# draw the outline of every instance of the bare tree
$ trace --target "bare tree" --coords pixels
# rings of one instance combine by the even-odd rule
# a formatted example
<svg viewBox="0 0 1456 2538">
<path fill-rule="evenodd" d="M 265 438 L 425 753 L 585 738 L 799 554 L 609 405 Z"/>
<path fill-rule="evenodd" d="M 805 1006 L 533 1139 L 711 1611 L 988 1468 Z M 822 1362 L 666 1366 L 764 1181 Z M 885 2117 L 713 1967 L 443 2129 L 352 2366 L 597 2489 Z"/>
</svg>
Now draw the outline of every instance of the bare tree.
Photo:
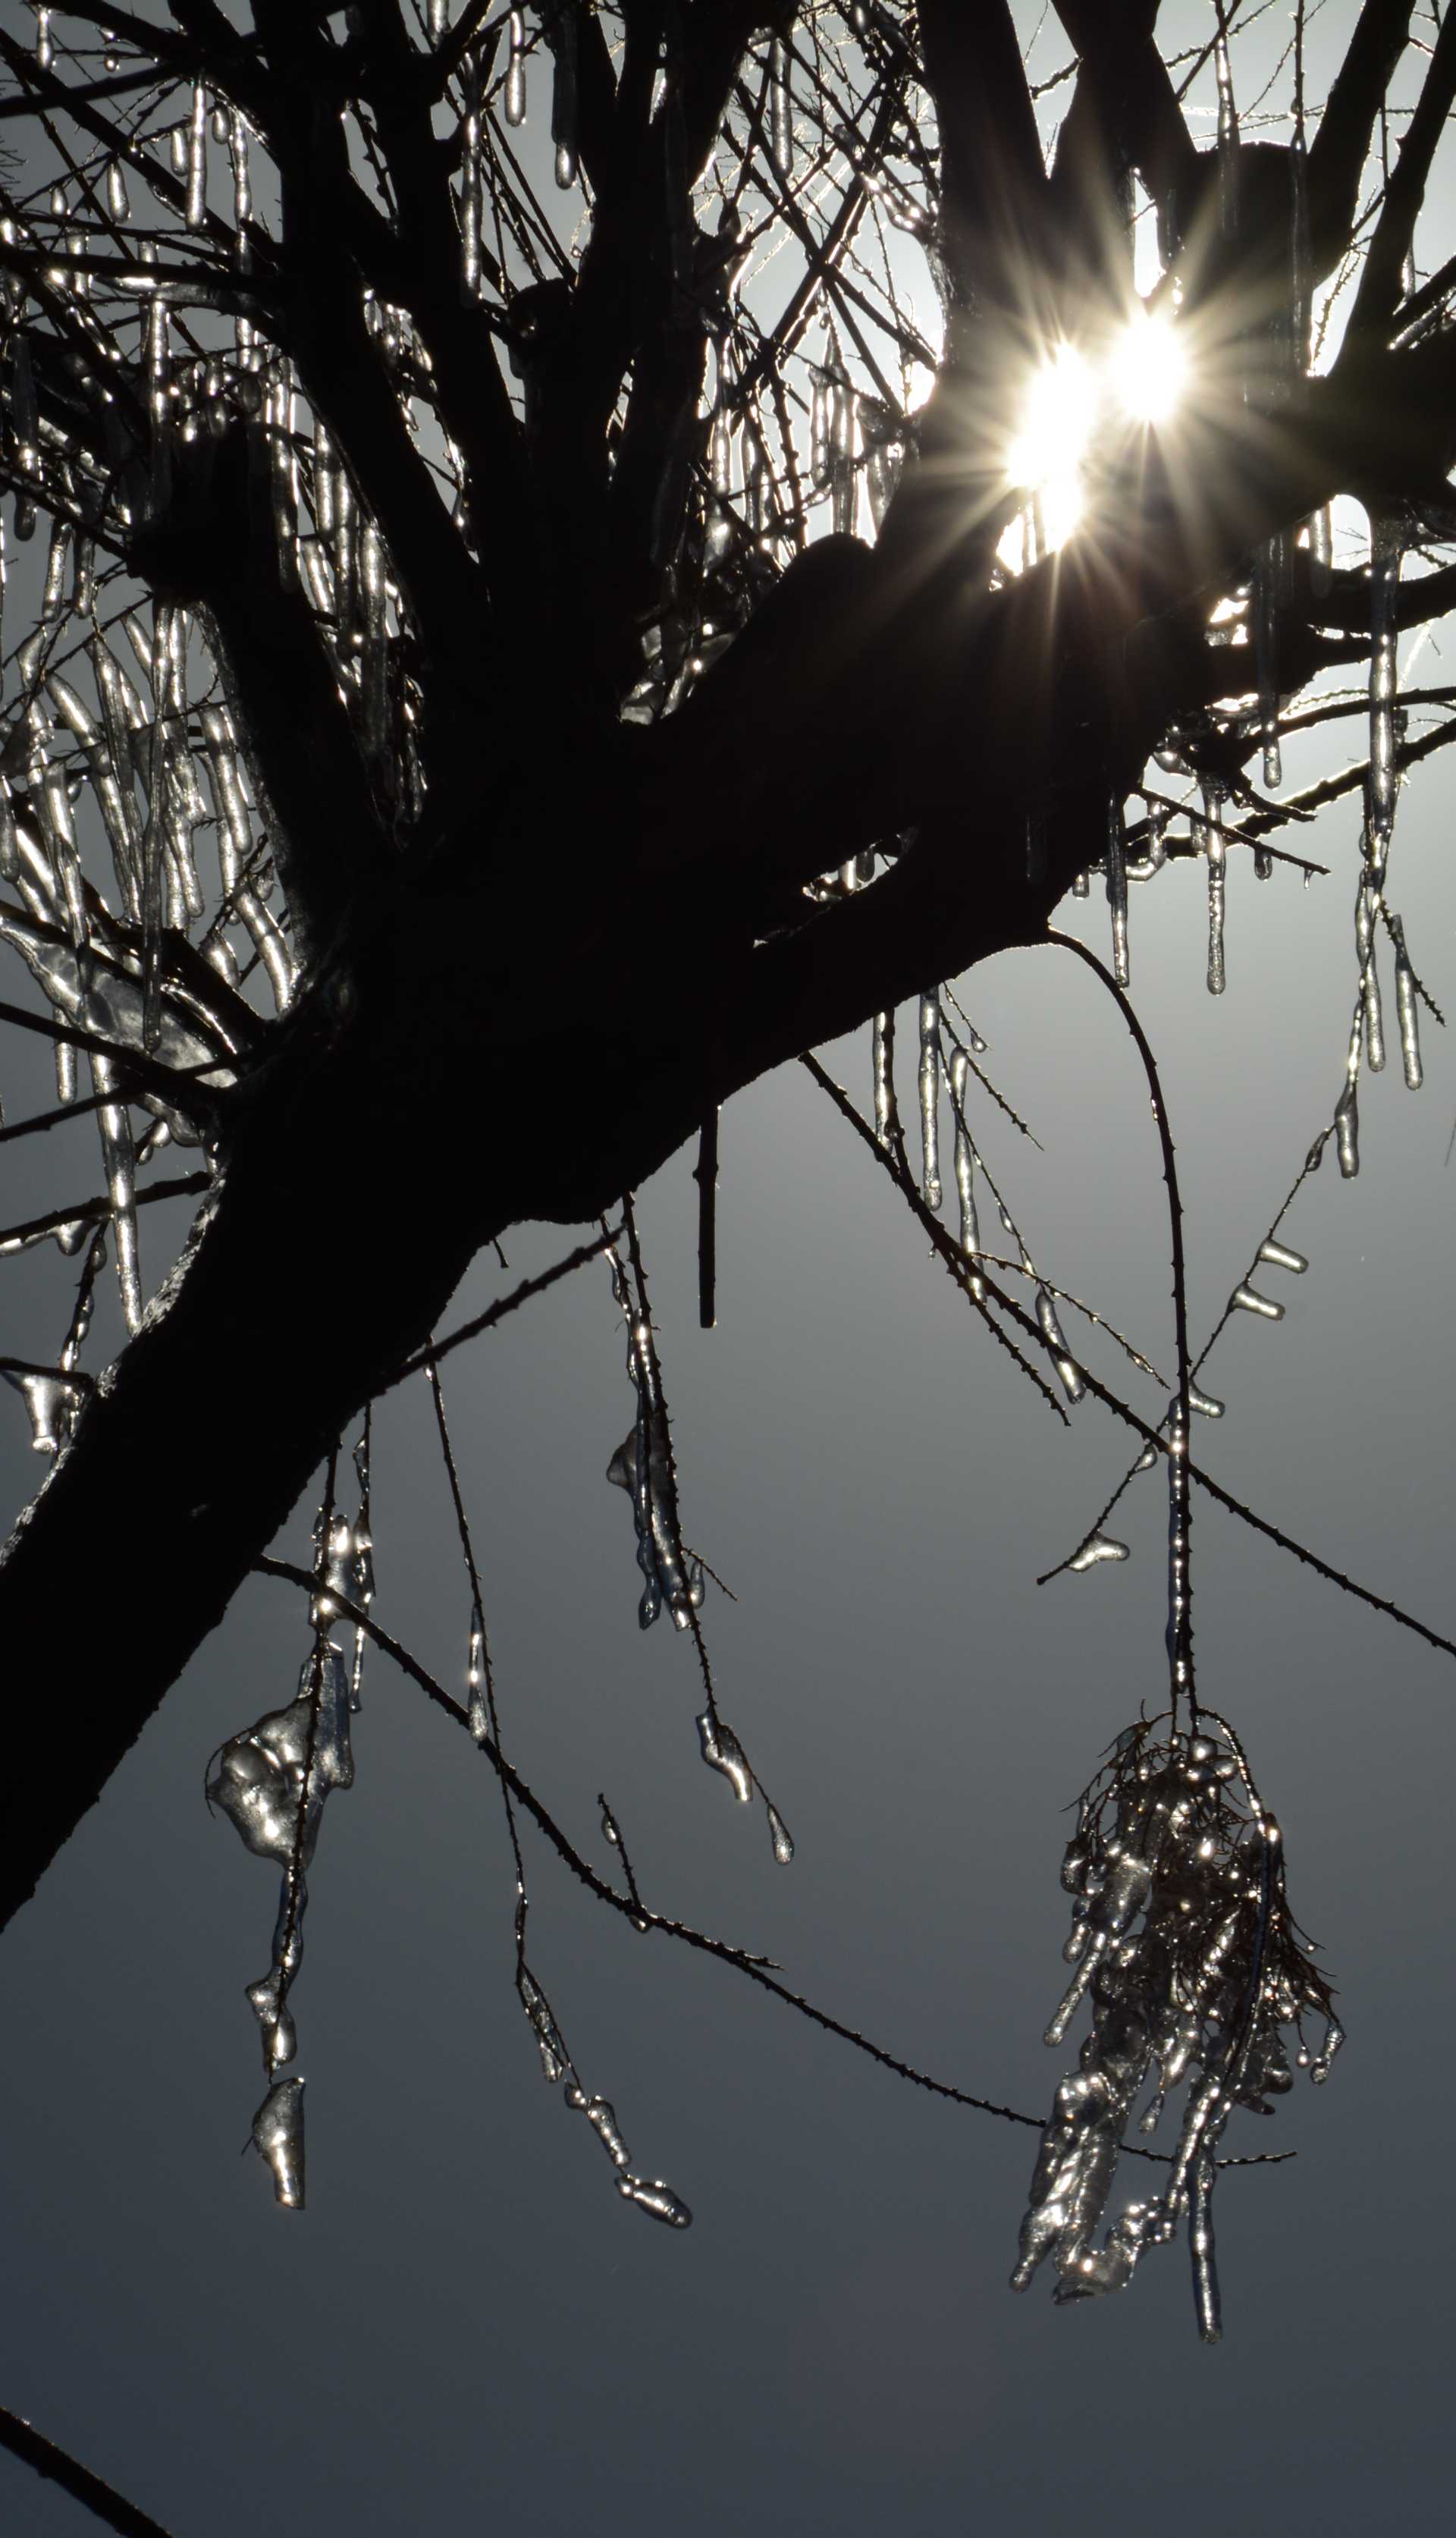
<svg viewBox="0 0 1456 2538">
<path fill-rule="evenodd" d="M 1090 1990 L 1093 2031 L 1047 2129 L 1018 2279 L 1053 2250 L 1065 2298 L 1127 2281 L 1140 2250 L 1188 2216 L 1203 2332 L 1218 2332 L 1209 2198 L 1226 2114 L 1289 2083 L 1282 2031 L 1330 2003 L 1286 1904 L 1278 1835 L 1233 1729 L 1198 1706 L 1187 1603 L 1191 1414 L 1210 1409 L 1186 1333 L 1176 1186 L 1154 1060 L 1127 1002 L 1129 889 L 1181 853 L 1205 862 L 1216 993 L 1227 856 L 1271 872 L 1279 829 L 1343 790 L 1363 805 L 1355 1013 L 1339 1102 L 1306 1163 L 1358 1170 L 1357 1075 L 1383 1056 L 1378 962 L 1392 962 L 1406 1080 L 1420 1083 L 1419 984 L 1386 885 L 1402 768 L 1452 737 L 1448 691 L 1398 696 L 1394 638 L 1450 607 L 1456 271 L 1419 277 L 1417 222 L 1456 90 L 1452 28 L 1414 31 L 1411 0 L 1365 0 L 1327 94 L 1306 99 L 1300 7 L 1269 139 L 1239 128 L 1235 0 L 1217 0 L 1192 59 L 1169 61 L 1155 0 L 1057 1 L 1072 59 L 1045 84 L 1062 116 L 1048 157 L 1012 9 L 988 1 L 566 0 L 537 8 L 178 0 L 145 15 L 103 1 L 36 12 L 33 45 L 0 29 L 5 118 L 29 152 L 3 192 L 5 481 L 22 544 L 45 525 L 33 620 L 11 652 L 0 768 L 0 926 L 40 991 L 10 1022 L 54 1037 L 61 1111 L 96 1110 L 105 1186 L 4 1231 L 83 1261 L 55 1363 L 8 1362 L 54 1465 L 0 1568 L 5 1644 L 39 1648 L 53 1613 L 113 1653 L 60 1712 L 17 1701 L 9 1724 L 0 1914 L 19 1908 L 249 1570 L 266 1565 L 311 1591 L 314 1636 L 299 1698 L 223 1749 L 210 1790 L 285 1879 L 272 1970 L 253 1990 L 271 2087 L 256 2133 L 286 2202 L 302 2194 L 289 1992 L 322 1799 L 352 1775 L 341 1619 L 411 1665 L 604 1901 L 773 1980 L 761 1963 L 652 1912 L 580 1860 L 501 1752 L 467 1516 L 455 1502 L 476 1606 L 469 1702 L 457 1705 L 368 1616 L 366 1428 L 358 1516 L 340 1512 L 338 1442 L 407 1371 L 430 1377 L 453 1487 L 435 1327 L 474 1255 L 525 1219 L 595 1228 L 561 1266 L 612 1252 L 638 1412 L 612 1472 L 632 1498 L 646 1621 L 665 1607 L 698 1647 L 704 1755 L 745 1799 L 762 1791 L 715 1702 L 629 1191 L 690 1137 L 699 1139 L 702 1312 L 711 1319 L 716 1114 L 735 1091 L 802 1057 L 898 1187 L 968 1302 L 1054 1407 L 1091 1389 L 1169 1470 L 1169 1710 L 1133 1728 L 1089 1790 L 1068 1866 L 1078 1969 L 1056 2033 Z M 1082 1366 L 998 1190 L 1013 1259 L 982 1242 L 971 1093 L 982 1052 L 939 981 L 1051 931 L 1058 902 L 1096 871 L 1111 908 L 1108 972 L 1147 1064 L 1171 1200 L 1178 1355 L 1164 1417 L 1147 1422 Z M 1155 2067 L 1165 2087 L 1199 2070 L 1165 2192 L 1092 2245 L 1136 2095 Z M 1281 736 L 1353 709 L 1324 674 L 1358 664 L 1369 757 L 1301 797 L 1282 791 Z M 606 2102 L 586 2096 L 527 1958 L 521 1871 L 517 1982 L 549 2072 L 565 2073 L 635 2200 L 680 2220 L 670 2189 L 634 2175 Z M 180 1193 L 200 1202 L 184 1254 L 148 1304 L 140 1211 Z M 858 1024 L 872 1029 L 872 1119 L 863 1120 L 810 1052 Z M 328 1469 L 311 1580 L 264 1555 L 319 1464 Z M 108 1245 L 131 1338 L 99 1379 L 80 1361 Z M 893 1016 L 916 997 L 920 1169 L 910 1165 L 896 1101 Z M 319 1187 L 359 1148 L 348 1241 L 367 1275 L 344 1277 Z M 1180 100 L 1207 66 L 1218 91 L 1218 147 L 1196 150 Z M 1328 506 L 1345 495 L 1368 514 L 1368 554 L 1336 566 Z M 1419 39 L 1422 78 L 1395 146 L 1384 103 Z M 1119 1558 L 1106 1508 L 1065 1565 Z M 1297 1271 L 1276 1219 L 1259 1258 Z M 1247 1281 L 1229 1309 L 1273 1309 Z"/>
</svg>

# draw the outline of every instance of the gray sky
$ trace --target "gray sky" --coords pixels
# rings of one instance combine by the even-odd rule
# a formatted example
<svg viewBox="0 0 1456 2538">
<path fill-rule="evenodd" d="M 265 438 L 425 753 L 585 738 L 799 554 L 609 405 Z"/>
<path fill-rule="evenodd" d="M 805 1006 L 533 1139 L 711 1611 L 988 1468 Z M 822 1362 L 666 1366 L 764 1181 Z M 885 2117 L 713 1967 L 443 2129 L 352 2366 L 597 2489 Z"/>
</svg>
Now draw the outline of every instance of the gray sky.
<svg viewBox="0 0 1456 2538">
<path fill-rule="evenodd" d="M 696 2218 L 677 2235 L 629 2210 L 585 2125 L 564 2121 L 510 1990 L 510 1870 L 493 1782 L 466 1740 L 374 1656 L 357 1728 L 358 1785 L 327 1811 L 296 2001 L 308 2093 L 309 2209 L 281 2213 L 245 2138 L 262 2083 L 243 1984 L 266 1970 L 276 1885 L 201 1799 L 217 1742 L 290 1697 L 309 1639 L 292 1592 L 259 1579 L 186 1676 L 0 1951 L 10 2059 L 0 2128 L 8 2196 L 0 2394 L 185 2537 L 520 2532 L 924 2534 L 963 2521 L 1037 2538 L 1172 2513 L 1187 2538 L 1276 2521 L 1297 2534 L 1443 2525 L 1447 2198 L 1437 2196 L 1454 2073 L 1442 1960 L 1453 1666 L 1198 1501 L 1193 1582 L 1201 1691 L 1237 1724 L 1286 1836 L 1292 1906 L 1325 1947 L 1351 2038 L 1329 2085 L 1230 2126 L 1228 2149 L 1297 2149 L 1296 2163 L 1223 2179 L 1218 2212 L 1226 2340 L 1197 2345 L 1183 2248 L 1149 2257 L 1128 2295 L 1066 2311 L 1005 2290 L 1036 2136 L 914 2092 L 714 1965 L 607 1916 L 533 1843 L 533 1954 L 587 2084 L 611 2098 L 641 2171 L 670 2178 Z M 741 1596 L 706 1609 L 722 1703 L 798 1840 L 791 1869 L 697 1756 L 693 1653 L 662 1625 L 639 1636 L 629 1508 L 602 1476 L 632 1411 L 608 1275 L 595 1266 L 452 1362 L 446 1393 L 483 1565 L 508 1749 L 583 1848 L 604 1863 L 594 1796 L 608 1790 L 649 1904 L 770 1954 L 818 2004 L 936 2075 L 1041 2116 L 1065 2061 L 1038 2041 L 1062 1984 L 1064 1813 L 1109 1740 L 1163 1686 L 1161 1488 L 1142 1479 L 1118 1515 L 1131 1561 L 1037 1590 L 1033 1578 L 1076 1544 L 1127 1460 L 1119 1432 L 1091 1401 L 1063 1433 L 958 1300 L 899 1202 L 798 1069 L 724 1114 L 718 1329 L 696 1329 L 691 1156 L 676 1158 L 639 1207 L 689 1532 Z M 1284 1228 L 1310 1272 L 1262 1281 L 1290 1306 L 1278 1328 L 1236 1315 L 1206 1374 L 1228 1416 L 1194 1441 L 1220 1479 L 1332 1561 L 1451 1635 L 1448 1280 L 1456 1066 L 1428 1025 L 1424 1091 L 1361 1078 L 1361 1173 L 1343 1184 L 1329 1155 Z M 1357 814 L 1340 807 L 1298 840 L 1334 877 L 1229 877 L 1227 995 L 1205 996 L 1202 875 L 1180 865 L 1133 897 L 1133 993 L 1162 1063 L 1189 1222 L 1192 1325 L 1201 1337 L 1243 1271 L 1339 1089 L 1352 994 Z M 1008 956 L 961 986 L 997 1076 L 1046 1152 L 986 1111 L 984 1144 L 1039 1262 L 1168 1362 L 1166 1229 L 1145 1091 L 1120 1020 L 1081 965 L 1051 951 Z M 423 1385 L 392 1395 L 375 1426 L 379 1619 L 458 1688 L 469 1610 Z M 1437 1002 L 1456 1002 L 1450 775 L 1437 758 L 1403 795 L 1390 892 Z M 99 1181 L 87 1130 L 69 1151 L 7 1150 L 7 1214 Z M 55 1259 L 6 1261 L 9 1347 L 55 1346 Z M 0 2528 L 73 2538 L 86 2516 L 0 2456 Z M 572 1237 L 525 1232 L 461 1289 L 460 1317 Z M 107 1665 L 57 1619 L 54 1642 L 20 1697 L 64 1701 L 71 1670 Z M 17 1403 L 0 1430 L 9 1503 L 35 1480 Z M 3 1091 L 13 1116 L 45 1101 L 47 1061 L 20 1051 Z M 856 1040 L 826 1060 L 867 1102 L 868 1049 Z M 1063 911 L 1105 954 L 1097 900 Z M 345 1277 L 348 1160 L 333 1190 Z M 1123 1389 L 1108 1347 L 1088 1362 Z"/>
</svg>

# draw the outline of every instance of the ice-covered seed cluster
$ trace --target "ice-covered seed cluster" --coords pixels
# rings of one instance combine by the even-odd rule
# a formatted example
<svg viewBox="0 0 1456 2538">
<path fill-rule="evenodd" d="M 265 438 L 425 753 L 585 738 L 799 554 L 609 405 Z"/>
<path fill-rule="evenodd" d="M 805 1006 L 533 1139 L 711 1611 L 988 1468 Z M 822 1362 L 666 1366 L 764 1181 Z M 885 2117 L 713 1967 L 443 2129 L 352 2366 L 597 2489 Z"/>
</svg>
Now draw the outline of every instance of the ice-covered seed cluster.
<svg viewBox="0 0 1456 2538">
<path fill-rule="evenodd" d="M 1210 2342 L 1221 2333 L 1212 2214 L 1217 2147 L 1235 2105 L 1264 2113 L 1293 2084 L 1286 2031 L 1301 2036 L 1305 2017 L 1321 2018 L 1326 2033 L 1310 2077 L 1322 2081 L 1342 2037 L 1327 1983 L 1307 1955 L 1287 1904 L 1280 1829 L 1259 1800 L 1232 1733 L 1169 1734 L 1165 1719 L 1129 1728 L 1084 1795 L 1061 1876 L 1075 1903 L 1065 1954 L 1075 1970 L 1045 2037 L 1059 2044 L 1084 1998 L 1091 2002 L 1092 2024 L 1075 2070 L 1061 2081 L 1035 2168 L 1012 2288 L 1025 2289 L 1048 2255 L 1056 2266 L 1058 2303 L 1125 2288 L 1145 2247 L 1167 2241 L 1187 2221 L 1200 2332 Z M 1159 2196 L 1127 2205 L 1098 2243 L 1123 2142 L 1145 2087 L 1153 2093 L 1137 2128 L 1152 2133 L 1168 2095 L 1188 2082 L 1182 2126 Z"/>
</svg>

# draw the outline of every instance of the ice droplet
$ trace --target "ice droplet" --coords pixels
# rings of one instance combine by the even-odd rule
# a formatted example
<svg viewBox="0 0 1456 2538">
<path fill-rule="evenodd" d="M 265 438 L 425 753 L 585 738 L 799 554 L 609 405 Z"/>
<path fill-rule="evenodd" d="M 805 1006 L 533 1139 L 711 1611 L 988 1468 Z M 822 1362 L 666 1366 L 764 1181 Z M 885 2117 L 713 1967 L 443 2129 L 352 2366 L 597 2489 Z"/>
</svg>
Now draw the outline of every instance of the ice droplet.
<svg viewBox="0 0 1456 2538">
<path fill-rule="evenodd" d="M 303 2079 L 292 2078 L 275 2083 L 253 2117 L 251 2139 L 273 2173 L 277 2202 L 288 2209 L 301 2209 L 304 2205 L 304 2161 Z"/>
<path fill-rule="evenodd" d="M 1309 1265 L 1306 1257 L 1273 1237 L 1269 1237 L 1261 1244 L 1258 1256 L 1260 1260 L 1271 1265 L 1280 1267 L 1293 1274 L 1303 1274 Z"/>
<path fill-rule="evenodd" d="M 619 2192 L 639 2208 L 667 2225 L 677 2229 L 685 2229 L 691 2226 L 693 2214 L 671 2187 L 662 2180 L 646 2180 L 627 2171 L 619 2176 Z"/>
<path fill-rule="evenodd" d="M 1191 1412 L 1213 1419 L 1223 1418 L 1226 1405 L 1221 1400 L 1202 1391 L 1190 1381 L 1188 1395 L 1189 1408 Z"/>
<path fill-rule="evenodd" d="M 1125 1561 L 1130 1557 L 1129 1545 L 1094 1530 L 1084 1542 L 1067 1565 L 1073 1572 L 1080 1573 L 1100 1565 L 1113 1564 Z"/>
<path fill-rule="evenodd" d="M 714 1719 L 712 1712 L 704 1711 L 696 1720 L 703 1761 L 729 1780 L 737 1801 L 749 1803 L 754 1791 L 754 1776 L 743 1749 L 733 1729 L 722 1718 Z"/>
<path fill-rule="evenodd" d="M 1336 1109 L 1334 1120 L 1338 1161 L 1342 1177 L 1348 1179 L 1357 1176 L 1359 1168 L 1357 1092 L 1356 1078 L 1352 1075 L 1347 1081 Z"/>
<path fill-rule="evenodd" d="M 1247 1284 L 1241 1284 L 1234 1290 L 1230 1300 L 1230 1308 L 1241 1309 L 1274 1322 L 1284 1318 L 1286 1308 L 1282 1302 L 1267 1299 Z"/>
<path fill-rule="evenodd" d="M 1392 915 L 1388 921 L 1396 952 L 1396 986 L 1398 1021 L 1406 1085 L 1412 1090 L 1420 1089 L 1423 1079 L 1419 1035 L 1419 1001 L 1415 975 L 1406 947 L 1402 919 Z"/>
<path fill-rule="evenodd" d="M 765 1800 L 766 1811 L 773 1854 L 776 1863 L 785 1866 L 792 1863 L 795 1847 L 793 1839 L 785 1824 L 772 1803 Z"/>
<path fill-rule="evenodd" d="M 614 2166 L 620 2171 L 629 2171 L 630 2163 L 630 2154 L 618 2125 L 614 2107 L 605 2098 L 595 2097 L 583 2104 L 581 2109 L 597 2134 Z M 568 2093 L 567 2104 L 572 2103 L 572 2095 Z"/>
<path fill-rule="evenodd" d="M 1071 1355 L 1049 1291 L 1042 1286 L 1037 1292 L 1035 1307 L 1038 1325 L 1055 1354 L 1054 1361 L 1057 1374 L 1070 1402 L 1076 1404 L 1085 1397 L 1086 1385 L 1081 1371 Z"/>
</svg>

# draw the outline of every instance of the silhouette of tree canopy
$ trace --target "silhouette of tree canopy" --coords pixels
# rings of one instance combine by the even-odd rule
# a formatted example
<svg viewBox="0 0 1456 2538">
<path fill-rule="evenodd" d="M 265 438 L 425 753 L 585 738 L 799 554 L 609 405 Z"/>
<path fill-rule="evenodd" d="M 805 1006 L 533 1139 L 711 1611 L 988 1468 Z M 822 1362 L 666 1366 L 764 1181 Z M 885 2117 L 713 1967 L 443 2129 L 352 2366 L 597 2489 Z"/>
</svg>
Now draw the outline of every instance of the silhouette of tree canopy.
<svg viewBox="0 0 1456 2538">
<path fill-rule="evenodd" d="M 1339 1104 L 1311 1154 L 1358 1169 L 1357 1075 L 1383 1057 L 1380 964 L 1392 968 L 1406 1079 L 1419 1084 L 1421 985 L 1385 886 L 1402 770 L 1451 738 L 1450 690 L 1398 691 L 1395 638 L 1456 603 L 1454 263 L 1423 274 L 1421 210 L 1456 90 L 1456 35 L 1395 0 L 1363 0 L 1332 81 L 1306 93 L 1303 0 L 1254 138 L 1238 112 L 1239 0 L 1216 0 L 1189 55 L 1159 39 L 1158 0 L 1056 0 L 1062 59 L 1034 79 L 1005 0 L 579 0 L 98 4 L 2 30 L 4 481 L 15 532 L 0 768 L 0 928 L 30 976 L 6 1023 L 56 1042 L 57 1117 L 95 1110 L 103 1179 L 2 1233 L 81 1265 L 54 1362 L 7 1362 L 52 1466 L 0 1567 L 5 1645 L 40 1649 L 54 1616 L 112 1655 L 58 1705 L 11 1702 L 0 1914 L 20 1906 L 245 1576 L 262 1564 L 312 1593 L 313 1643 L 298 1700 L 223 1749 L 209 1791 L 285 1876 L 272 1972 L 253 1989 L 271 2086 L 257 2134 L 285 2202 L 302 2196 L 288 1999 L 322 1799 L 350 1779 L 348 1639 L 396 1646 L 368 1616 L 366 1405 L 409 1372 L 430 1381 L 449 1462 L 437 1331 L 467 1264 L 528 1219 L 575 1229 L 562 1267 L 612 1255 L 637 1413 L 611 1474 L 632 1499 L 646 1622 L 665 1606 L 702 1663 L 704 1755 L 745 1799 L 764 1794 L 717 1703 L 702 1632 L 702 1566 L 681 1540 L 671 1437 L 630 1191 L 689 1139 L 698 1140 L 703 1318 L 712 1318 L 716 1115 L 736 1091 L 802 1057 L 903 1194 L 952 1278 L 1055 1411 L 1090 1389 L 1171 1473 L 1170 1704 L 1090 1784 L 1070 1885 L 1093 2014 L 1078 2102 L 1048 2127 L 1024 2270 L 1055 2245 L 1063 2297 L 1113 2286 L 1171 2214 L 1191 2216 L 1203 2330 L 1217 2331 L 1209 2206 L 1222 2121 L 1289 2079 L 1278 2029 L 1330 2002 L 1285 1904 L 1277 1836 L 1234 1732 L 1197 1706 L 1186 1601 L 1190 1413 L 1206 1409 L 1185 1330 L 1170 1145 L 1179 1357 L 1163 1419 L 1145 1420 L 1085 1369 L 974 1143 L 983 1050 L 943 983 L 1003 949 L 1048 940 L 1059 902 L 1095 872 L 1111 911 L 1107 989 L 1129 1008 L 1129 891 L 1180 855 L 1207 866 L 1215 993 L 1227 858 L 1302 860 L 1281 834 L 1342 792 L 1362 808 L 1356 1008 Z M 1165 2198 L 1091 2250 L 1123 2126 L 1156 2045 L 1165 2083 L 1200 2069 Z M 467 1514 L 455 1503 L 477 1609 L 466 1703 L 414 1670 L 491 1754 L 511 1808 L 571 1848 L 501 1752 Z M 1367 754 L 1300 795 L 1282 786 L 1282 736 L 1358 711 Z M 311 1579 L 265 1553 L 319 1466 L 327 1471 Z M 104 1372 L 82 1365 L 96 1283 L 112 1259 L 130 1337 Z M 871 1031 L 865 1120 L 811 1053 L 855 1026 Z M 180 1260 L 140 1265 L 145 1208 L 180 1194 L 199 1203 Z M 548 2067 L 577 2076 L 525 1954 L 522 1871 L 517 1982 Z M 893 1017 L 916 999 L 917 1165 L 899 1120 Z M 672 2221 L 670 2189 L 632 2174 L 605 2102 L 580 2093 L 629 2194 Z M 368 1153 L 349 1196 L 349 1276 L 319 1192 L 342 1157 Z M 1217 146 L 1196 148 L 1184 102 L 1199 79 L 1216 88 Z M 656 1913 L 569 1854 L 604 1902 L 662 1928 Z M 1102 1514 L 1065 1566 L 1120 1557 Z M 340 1440 L 358 1436 L 359 1514 L 345 1514 Z M 1368 526 L 1336 556 L 1329 507 L 1343 500 Z M 1297 1272 L 1275 1220 L 1260 1258 Z M 685 1930 L 768 1984 L 760 1961 Z M 1275 1308 L 1246 1281 L 1229 1309 Z"/>
</svg>

